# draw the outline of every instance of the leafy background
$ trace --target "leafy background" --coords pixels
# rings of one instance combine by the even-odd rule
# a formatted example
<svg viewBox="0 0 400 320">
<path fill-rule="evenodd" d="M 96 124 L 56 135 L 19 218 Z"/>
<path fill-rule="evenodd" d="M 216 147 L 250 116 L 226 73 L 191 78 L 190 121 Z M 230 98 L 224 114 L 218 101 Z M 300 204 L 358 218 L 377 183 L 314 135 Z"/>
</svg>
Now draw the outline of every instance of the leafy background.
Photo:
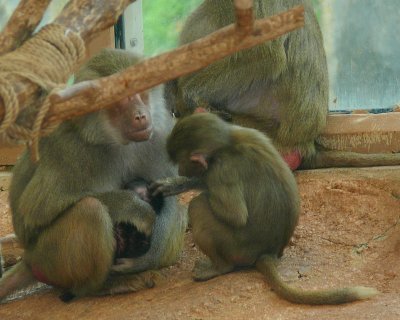
<svg viewBox="0 0 400 320">
<path fill-rule="evenodd" d="M 203 1 L 199 0 L 184 0 L 174 1 L 173 5 L 171 4 L 171 0 L 148 0 L 142 2 L 143 8 L 144 40 L 145 46 L 145 55 L 153 55 L 170 49 L 176 47 L 178 39 L 178 35 L 182 27 L 185 17 L 199 5 Z"/>
<path fill-rule="evenodd" d="M 145 53 L 147 55 L 152 55 L 169 50 L 177 46 L 178 36 L 185 19 L 203 0 L 182 0 L 171 2 L 171 0 L 148 0 L 142 2 L 143 8 L 144 31 Z M 318 17 L 320 16 L 320 9 L 319 4 L 321 0 L 312 0 L 315 9 Z"/>
</svg>

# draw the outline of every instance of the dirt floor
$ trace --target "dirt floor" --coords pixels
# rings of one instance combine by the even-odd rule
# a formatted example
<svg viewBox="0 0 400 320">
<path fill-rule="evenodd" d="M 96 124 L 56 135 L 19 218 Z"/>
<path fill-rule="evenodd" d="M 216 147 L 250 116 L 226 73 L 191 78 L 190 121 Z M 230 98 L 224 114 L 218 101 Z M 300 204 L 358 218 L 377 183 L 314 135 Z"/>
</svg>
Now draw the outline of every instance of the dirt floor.
<svg viewBox="0 0 400 320">
<path fill-rule="evenodd" d="M 355 285 L 374 286 L 382 293 L 371 300 L 339 306 L 304 306 L 292 304 L 276 296 L 260 274 L 252 270 L 233 273 L 202 283 L 196 283 L 191 280 L 191 270 L 195 260 L 200 254 L 193 244 L 189 230 L 187 234 L 185 249 L 178 264 L 164 271 L 167 277 L 164 283 L 155 288 L 135 293 L 103 298 L 84 298 L 65 304 L 58 299 L 59 292 L 51 288 L 45 288 L 28 297 L 0 305 L 0 319 L 94 319 L 98 320 L 113 319 L 313 319 L 364 319 L 400 320 L 400 168 L 385 168 L 321 170 L 300 172 L 296 174 L 302 199 L 302 214 L 292 242 L 285 252 L 280 265 L 280 272 L 291 285 L 307 289 Z M 7 178 L 1 178 L 0 199 L 0 237 L 12 231 L 7 202 Z M 191 197 L 186 195 L 185 202 Z"/>
</svg>

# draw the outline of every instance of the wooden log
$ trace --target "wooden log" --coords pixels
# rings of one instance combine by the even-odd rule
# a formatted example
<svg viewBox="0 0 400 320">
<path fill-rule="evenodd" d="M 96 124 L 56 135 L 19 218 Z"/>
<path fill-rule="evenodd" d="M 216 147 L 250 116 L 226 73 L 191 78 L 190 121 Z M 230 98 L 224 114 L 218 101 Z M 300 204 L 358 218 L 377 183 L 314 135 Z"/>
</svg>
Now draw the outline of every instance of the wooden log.
<svg viewBox="0 0 400 320">
<path fill-rule="evenodd" d="M 126 7 L 136 0 L 71 0 L 64 8 L 54 23 L 61 25 L 79 34 L 86 43 L 87 43 L 94 37 L 96 33 L 109 27 L 116 23 L 117 19 Z M 16 76 L 11 76 L 10 78 L 18 99 L 21 110 L 38 101 L 41 93 L 39 86 L 22 77 Z M 4 101 L 0 96 L 0 122 L 4 117 Z M 46 61 L 42 61 L 43 65 L 46 65 Z M 39 56 L 37 61 L 42 58 Z"/>
<path fill-rule="evenodd" d="M 10 18 L 0 35 L 0 55 L 12 51 L 21 45 L 24 41 L 30 37 L 37 26 L 40 22 L 51 0 L 20 0 L 19 4 Z"/>
<path fill-rule="evenodd" d="M 118 74 L 91 81 L 82 82 L 55 94 L 51 98 L 52 105 L 44 122 L 44 127 L 57 122 L 109 107 L 112 103 L 130 95 L 140 92 L 165 82 L 198 70 L 210 64 L 235 52 L 252 47 L 263 42 L 274 39 L 288 32 L 304 26 L 304 9 L 301 5 L 290 10 L 272 17 L 259 20 L 255 22 L 253 32 L 247 35 L 236 32 L 237 28 L 234 23 L 203 38 L 174 50 L 146 60 Z"/>
<path fill-rule="evenodd" d="M 375 114 L 330 114 L 327 119 L 327 124 L 322 134 L 317 139 L 317 143 L 327 150 L 338 150 L 361 153 L 375 154 L 384 153 L 392 153 L 395 155 L 400 153 L 400 113 L 396 112 L 387 112 L 389 113 Z"/>
<path fill-rule="evenodd" d="M 115 24 L 118 18 L 123 12 L 128 5 L 136 1 L 137 0 L 72 0 L 66 5 L 61 13 L 54 22 L 55 23 L 62 25 L 78 33 L 85 41 L 87 43 L 99 32 Z"/>
</svg>

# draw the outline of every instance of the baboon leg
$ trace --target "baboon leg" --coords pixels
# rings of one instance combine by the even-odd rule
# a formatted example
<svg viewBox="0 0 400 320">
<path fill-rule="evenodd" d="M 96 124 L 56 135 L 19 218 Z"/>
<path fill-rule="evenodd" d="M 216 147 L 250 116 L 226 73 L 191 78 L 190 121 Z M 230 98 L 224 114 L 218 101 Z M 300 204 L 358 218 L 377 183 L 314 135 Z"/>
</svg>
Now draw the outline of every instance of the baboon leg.
<svg viewBox="0 0 400 320">
<path fill-rule="evenodd" d="M 219 254 L 218 249 L 219 246 L 224 246 L 224 243 L 221 243 L 221 236 L 220 232 L 224 232 L 223 238 L 231 238 L 231 230 L 217 220 L 214 215 L 209 204 L 209 202 L 205 194 L 203 193 L 191 201 L 188 211 L 192 227 L 193 237 L 196 244 L 200 249 L 203 252 L 207 255 L 209 259 L 201 259 L 197 261 L 193 271 L 193 278 L 198 281 L 204 281 L 229 272 L 233 271 L 234 266 L 231 262 L 226 260 Z"/>
<path fill-rule="evenodd" d="M 79 201 L 76 205 L 66 212 L 47 229 L 42 232 L 38 239 L 37 244 L 33 250 L 27 252 L 27 258 L 34 274 L 40 281 L 66 289 L 74 295 L 79 296 L 92 293 L 101 288 L 109 272 L 113 259 L 115 245 L 112 222 L 106 209 L 98 199 L 88 197 Z"/>
</svg>

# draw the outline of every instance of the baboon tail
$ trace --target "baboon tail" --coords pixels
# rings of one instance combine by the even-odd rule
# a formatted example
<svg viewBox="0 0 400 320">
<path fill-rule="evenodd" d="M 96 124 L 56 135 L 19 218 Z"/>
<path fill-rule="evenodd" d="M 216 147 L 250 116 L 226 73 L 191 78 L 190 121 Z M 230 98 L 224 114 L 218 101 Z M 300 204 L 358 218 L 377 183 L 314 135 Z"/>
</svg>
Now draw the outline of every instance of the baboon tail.
<svg viewBox="0 0 400 320">
<path fill-rule="evenodd" d="M 287 300 L 294 303 L 316 305 L 340 304 L 360 300 L 367 299 L 376 295 L 379 293 L 376 289 L 367 287 L 351 287 L 335 289 L 317 290 L 308 291 L 291 287 L 284 282 L 278 273 L 277 266 L 278 259 L 275 256 L 265 255 L 258 259 L 256 266 L 261 273 L 266 276 L 268 282 L 273 289 L 278 295 Z"/>
<path fill-rule="evenodd" d="M 140 291 L 143 289 L 152 288 L 157 285 L 161 282 L 163 278 L 160 272 L 156 270 L 150 270 L 139 273 L 133 274 L 112 274 L 106 282 L 102 289 L 95 295 L 109 295 Z"/>
<path fill-rule="evenodd" d="M 0 301 L 1 301 L 8 296 L 13 293 L 19 290 L 24 289 L 37 282 L 32 273 L 31 269 L 27 266 L 23 260 L 21 260 L 7 271 L 3 275 L 0 279 Z"/>
</svg>

